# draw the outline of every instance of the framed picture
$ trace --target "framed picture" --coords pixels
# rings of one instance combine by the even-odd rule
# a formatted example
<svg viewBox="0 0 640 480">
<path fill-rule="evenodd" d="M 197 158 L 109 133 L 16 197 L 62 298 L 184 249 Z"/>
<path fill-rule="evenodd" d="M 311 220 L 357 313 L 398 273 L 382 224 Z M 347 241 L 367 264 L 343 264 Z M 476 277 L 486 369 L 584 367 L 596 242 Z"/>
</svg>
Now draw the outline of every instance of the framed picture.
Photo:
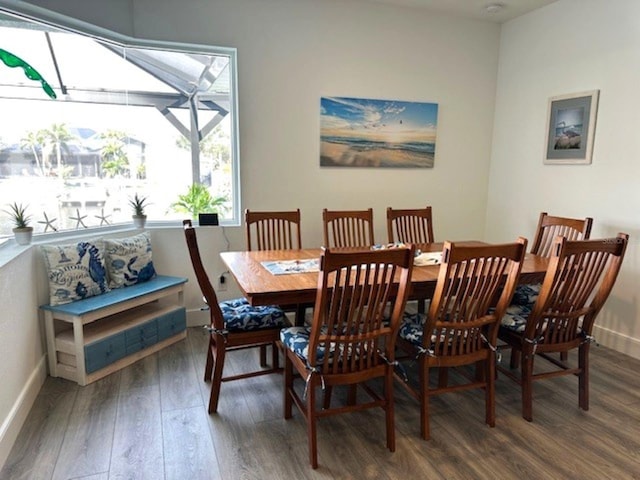
<svg viewBox="0 0 640 480">
<path fill-rule="evenodd" d="M 549 99 L 548 114 L 548 123 L 546 135 L 546 152 L 544 164 L 590 164 L 592 157 L 599 91 L 590 91 L 553 97 Z"/>
<path fill-rule="evenodd" d="M 320 104 L 320 167 L 422 168 L 432 168 L 434 164 L 437 124 L 438 104 L 392 100 L 365 99 L 346 97 L 322 97 Z"/>
</svg>

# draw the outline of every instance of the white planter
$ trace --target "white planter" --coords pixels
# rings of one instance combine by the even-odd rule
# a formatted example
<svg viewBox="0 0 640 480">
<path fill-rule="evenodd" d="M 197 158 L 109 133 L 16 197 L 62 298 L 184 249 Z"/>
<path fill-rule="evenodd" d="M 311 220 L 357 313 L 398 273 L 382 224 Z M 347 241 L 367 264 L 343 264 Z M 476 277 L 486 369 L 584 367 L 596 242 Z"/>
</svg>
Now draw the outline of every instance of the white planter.
<svg viewBox="0 0 640 480">
<path fill-rule="evenodd" d="M 25 227 L 23 228 L 14 228 L 13 230 L 16 242 L 19 245 L 29 245 L 32 240 L 33 231 L 33 227 Z"/>
<path fill-rule="evenodd" d="M 145 227 L 147 218 L 146 215 L 141 215 L 143 216 L 138 215 L 134 215 L 132 216 L 133 222 L 135 227 L 141 229 Z"/>
</svg>

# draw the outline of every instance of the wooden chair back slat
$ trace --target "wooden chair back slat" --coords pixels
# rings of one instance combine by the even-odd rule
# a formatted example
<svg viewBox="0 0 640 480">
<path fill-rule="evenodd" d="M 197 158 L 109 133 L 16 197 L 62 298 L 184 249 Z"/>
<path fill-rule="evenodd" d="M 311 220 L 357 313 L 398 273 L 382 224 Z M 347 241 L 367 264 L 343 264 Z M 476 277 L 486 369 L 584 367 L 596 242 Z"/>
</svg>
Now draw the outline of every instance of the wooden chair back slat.
<svg viewBox="0 0 640 480">
<path fill-rule="evenodd" d="M 224 328 L 224 320 L 219 305 L 216 293 L 214 289 L 203 264 L 198 245 L 195 228 L 194 230 L 191 220 L 183 220 L 183 226 L 189 254 L 196 278 L 205 302 L 208 306 L 210 310 L 211 324 L 213 328 L 221 330 Z"/>
<path fill-rule="evenodd" d="M 432 216 L 432 208 L 429 206 L 423 209 L 394 209 L 390 207 L 387 208 L 387 223 L 388 239 L 389 243 L 434 243 L 434 238 Z"/>
<path fill-rule="evenodd" d="M 412 248 L 351 252 L 335 252 L 330 249 L 325 250 L 321 256 L 319 280 L 309 350 L 309 363 L 316 366 L 318 349 L 325 351 L 320 365 L 321 372 L 325 374 L 345 374 L 362 372 L 380 365 L 380 349 L 384 348 L 386 352 L 385 358 L 392 361 L 396 334 L 409 291 L 414 252 Z M 389 324 L 387 308 L 390 304 L 392 315 Z"/>
<path fill-rule="evenodd" d="M 555 238 L 559 235 L 563 236 L 572 241 L 589 239 L 593 220 L 589 217 L 582 219 L 568 218 L 564 217 L 550 216 L 546 212 L 542 212 L 540 216 L 533 244 L 532 243 L 531 253 L 546 257 L 550 257 Z"/>
<path fill-rule="evenodd" d="M 374 245 L 373 212 L 373 208 L 366 209 L 368 210 L 354 211 L 330 211 L 323 208 L 323 222 L 324 246 L 329 248 L 340 247 L 362 247 Z"/>
<path fill-rule="evenodd" d="M 579 240 L 571 241 L 559 235 L 554 242 L 549 267 L 542 285 L 538 299 L 528 320 L 524 335 L 528 340 L 549 345 L 562 343 L 583 341 L 585 335 L 590 337 L 596 316 L 609 295 L 617 277 L 628 241 L 628 235 L 620 233 L 616 238 L 593 240 Z"/>
<path fill-rule="evenodd" d="M 248 209 L 245 212 L 246 236 L 247 250 L 282 250 L 301 249 L 300 213 L 299 209 L 292 211 L 252 211 Z"/>
<path fill-rule="evenodd" d="M 512 297 L 526 249 L 526 239 L 520 238 L 517 243 L 476 247 L 457 247 L 450 242 L 445 242 L 439 276 L 424 328 L 423 344 L 425 349 L 431 349 L 436 356 L 443 357 L 470 355 L 487 348 L 487 341 L 495 346 L 500 318 Z M 499 301 L 494 305 L 497 297 Z"/>
</svg>

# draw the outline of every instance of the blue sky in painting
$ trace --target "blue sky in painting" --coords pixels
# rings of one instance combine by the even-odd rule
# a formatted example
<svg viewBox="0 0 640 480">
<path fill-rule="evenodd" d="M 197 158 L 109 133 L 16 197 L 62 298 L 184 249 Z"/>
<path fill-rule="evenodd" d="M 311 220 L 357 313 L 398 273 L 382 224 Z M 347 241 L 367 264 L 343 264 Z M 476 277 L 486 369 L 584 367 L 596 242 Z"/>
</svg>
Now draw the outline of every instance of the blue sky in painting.
<svg viewBox="0 0 640 480">
<path fill-rule="evenodd" d="M 322 97 L 321 102 L 321 122 L 322 136 L 353 137 L 351 136 L 366 137 L 372 140 L 379 140 L 403 142 L 412 141 L 435 141 L 437 122 L 438 105 L 433 103 L 412 102 L 341 97 Z"/>
</svg>

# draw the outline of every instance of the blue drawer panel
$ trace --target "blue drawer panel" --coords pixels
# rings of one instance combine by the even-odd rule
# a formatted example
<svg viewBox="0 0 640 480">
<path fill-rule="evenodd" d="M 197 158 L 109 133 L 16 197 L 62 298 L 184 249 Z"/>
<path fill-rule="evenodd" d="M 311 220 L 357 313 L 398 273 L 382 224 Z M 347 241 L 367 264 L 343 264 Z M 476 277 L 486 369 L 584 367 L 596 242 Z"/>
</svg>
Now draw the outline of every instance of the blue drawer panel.
<svg viewBox="0 0 640 480">
<path fill-rule="evenodd" d="M 160 341 L 175 335 L 185 330 L 186 328 L 186 309 L 182 307 L 157 318 L 158 334 L 158 341 Z"/>
<path fill-rule="evenodd" d="M 90 373 L 100 369 L 126 356 L 125 339 L 125 333 L 121 332 L 104 339 L 85 346 L 85 364 L 86 372 Z"/>
<path fill-rule="evenodd" d="M 126 351 L 127 355 L 131 354 L 157 343 L 158 339 L 158 331 L 156 318 L 141 325 L 136 326 L 125 331 L 126 343 Z"/>
</svg>

